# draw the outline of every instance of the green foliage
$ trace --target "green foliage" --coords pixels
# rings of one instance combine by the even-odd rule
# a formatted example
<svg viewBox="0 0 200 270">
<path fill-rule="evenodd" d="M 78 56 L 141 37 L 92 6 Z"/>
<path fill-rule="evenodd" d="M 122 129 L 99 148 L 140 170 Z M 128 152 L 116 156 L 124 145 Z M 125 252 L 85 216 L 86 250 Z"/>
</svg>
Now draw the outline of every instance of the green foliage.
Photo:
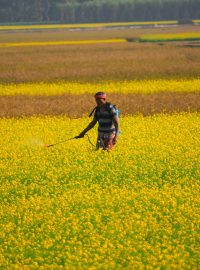
<svg viewBox="0 0 200 270">
<path fill-rule="evenodd" d="M 9 1 L 2 0 L 0 4 L 0 22 L 28 22 L 33 21 L 38 22 L 59 21 L 68 23 L 91 22 L 110 22 L 114 21 L 159 20 L 180 20 L 199 19 L 200 15 L 199 0 L 123 0 L 43 0 L 7 0 Z"/>
</svg>

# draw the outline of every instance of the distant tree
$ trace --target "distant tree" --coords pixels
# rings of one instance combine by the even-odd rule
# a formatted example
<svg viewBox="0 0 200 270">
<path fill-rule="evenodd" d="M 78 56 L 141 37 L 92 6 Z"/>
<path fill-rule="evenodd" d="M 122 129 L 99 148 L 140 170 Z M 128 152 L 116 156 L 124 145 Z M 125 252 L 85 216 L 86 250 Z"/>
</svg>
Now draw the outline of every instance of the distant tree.
<svg viewBox="0 0 200 270">
<path fill-rule="evenodd" d="M 72 23 L 85 22 L 91 22 L 134 21 L 157 20 L 179 20 L 200 19 L 200 0 L 0 0 L 0 22 L 42 22 L 59 21 Z"/>
</svg>

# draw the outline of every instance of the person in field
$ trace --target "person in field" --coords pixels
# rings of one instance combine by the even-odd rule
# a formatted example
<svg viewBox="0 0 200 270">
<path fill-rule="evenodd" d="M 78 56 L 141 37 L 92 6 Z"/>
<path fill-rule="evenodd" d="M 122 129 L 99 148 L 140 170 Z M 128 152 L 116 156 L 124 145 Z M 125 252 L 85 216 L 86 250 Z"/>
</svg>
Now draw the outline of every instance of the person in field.
<svg viewBox="0 0 200 270">
<path fill-rule="evenodd" d="M 89 124 L 77 137 L 78 138 L 83 138 L 86 133 L 95 126 L 98 121 L 98 132 L 97 143 L 96 145 L 97 149 L 101 148 L 104 150 L 110 150 L 112 149 L 114 144 L 116 144 L 118 136 L 119 130 L 119 123 L 115 106 L 108 102 L 107 103 L 106 97 L 106 93 L 102 92 L 97 92 L 94 97 L 97 105 L 91 113 L 90 116 L 94 115 L 93 119 Z"/>
</svg>

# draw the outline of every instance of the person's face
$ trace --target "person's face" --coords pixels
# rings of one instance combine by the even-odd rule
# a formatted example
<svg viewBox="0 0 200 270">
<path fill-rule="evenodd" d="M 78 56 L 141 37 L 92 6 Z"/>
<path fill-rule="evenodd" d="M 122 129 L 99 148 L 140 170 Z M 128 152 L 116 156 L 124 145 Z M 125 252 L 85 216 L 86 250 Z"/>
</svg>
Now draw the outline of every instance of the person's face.
<svg viewBox="0 0 200 270">
<path fill-rule="evenodd" d="M 106 102 L 106 100 L 104 99 L 96 99 L 96 102 L 98 106 L 101 106 L 105 104 Z"/>
</svg>

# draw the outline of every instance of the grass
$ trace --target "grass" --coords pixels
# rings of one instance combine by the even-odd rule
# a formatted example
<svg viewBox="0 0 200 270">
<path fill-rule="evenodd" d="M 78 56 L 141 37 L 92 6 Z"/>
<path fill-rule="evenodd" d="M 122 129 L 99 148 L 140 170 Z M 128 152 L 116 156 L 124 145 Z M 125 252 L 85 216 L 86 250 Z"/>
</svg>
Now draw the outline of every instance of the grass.
<svg viewBox="0 0 200 270">
<path fill-rule="evenodd" d="M 88 120 L 84 118 L 73 120 L 63 117 L 44 118 L 0 119 L 2 141 L 0 150 L 1 158 L 1 206 L 0 213 L 1 267 L 35 269 L 69 269 L 85 268 L 122 269 L 128 268 L 141 269 L 147 268 L 197 269 L 198 261 L 198 214 L 199 194 L 198 175 L 199 155 L 199 114 L 188 114 L 161 115 L 145 118 L 141 116 L 121 118 L 122 135 L 112 153 L 94 152 L 86 139 L 72 141 L 68 143 L 49 148 L 44 147 L 44 143 L 53 143 L 78 134 L 87 124 Z M 90 139 L 95 142 L 95 131 L 90 131 Z"/>
</svg>

